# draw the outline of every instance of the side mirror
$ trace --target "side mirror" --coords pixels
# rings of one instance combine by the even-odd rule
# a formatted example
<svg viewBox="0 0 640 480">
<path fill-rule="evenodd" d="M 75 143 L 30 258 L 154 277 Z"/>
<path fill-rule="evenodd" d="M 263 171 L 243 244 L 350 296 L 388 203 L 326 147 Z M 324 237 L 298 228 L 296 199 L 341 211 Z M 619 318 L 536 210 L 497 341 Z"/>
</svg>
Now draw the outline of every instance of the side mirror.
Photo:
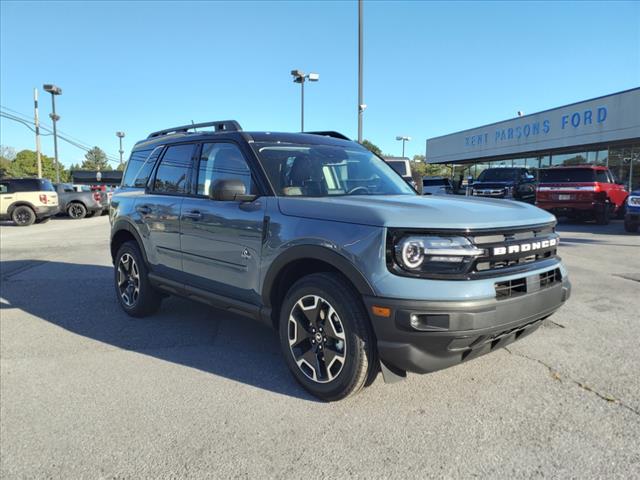
<svg viewBox="0 0 640 480">
<path fill-rule="evenodd" d="M 256 197 L 256 195 L 246 195 L 246 188 L 244 184 L 241 180 L 233 179 L 219 179 L 221 180 L 216 180 L 210 189 L 210 198 L 217 201 L 231 201 L 248 202 L 253 201 Z"/>
</svg>

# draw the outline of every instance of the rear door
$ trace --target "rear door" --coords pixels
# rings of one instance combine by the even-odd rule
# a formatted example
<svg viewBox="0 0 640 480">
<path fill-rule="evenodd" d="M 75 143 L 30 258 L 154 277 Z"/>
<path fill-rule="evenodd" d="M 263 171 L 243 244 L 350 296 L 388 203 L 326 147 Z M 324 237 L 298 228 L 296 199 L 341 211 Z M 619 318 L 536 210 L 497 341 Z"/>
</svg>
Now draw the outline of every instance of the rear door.
<svg viewBox="0 0 640 480">
<path fill-rule="evenodd" d="M 195 144 L 189 143 L 168 146 L 159 162 L 152 180 L 148 185 L 146 193 L 138 199 L 135 205 L 135 209 L 141 224 L 141 231 L 148 259 L 152 269 L 163 276 L 176 281 L 180 281 L 182 274 L 182 257 L 180 249 L 180 210 L 184 197 L 190 193 L 195 148 Z"/>
<path fill-rule="evenodd" d="M 245 183 L 246 193 L 257 193 L 257 185 L 245 156 L 237 144 L 225 141 L 202 144 L 199 157 L 195 195 L 184 200 L 181 211 L 181 244 L 183 255 L 183 268 L 187 284 L 216 294 L 254 304 L 259 304 L 259 266 L 266 198 L 258 198 L 251 202 L 211 200 L 208 193 L 216 180 L 237 179 Z"/>
</svg>

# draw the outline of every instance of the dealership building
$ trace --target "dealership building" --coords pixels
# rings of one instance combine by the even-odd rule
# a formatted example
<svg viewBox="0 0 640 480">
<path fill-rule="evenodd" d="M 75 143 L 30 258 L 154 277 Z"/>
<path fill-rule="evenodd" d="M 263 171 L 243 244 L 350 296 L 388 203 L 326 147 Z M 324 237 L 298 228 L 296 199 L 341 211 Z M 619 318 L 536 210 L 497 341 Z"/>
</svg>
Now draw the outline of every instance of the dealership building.
<svg viewBox="0 0 640 480">
<path fill-rule="evenodd" d="M 615 176 L 629 188 L 640 189 L 640 87 L 596 98 L 455 133 L 428 139 L 426 145 L 427 163 L 446 164 L 452 168 L 452 176 L 477 177 L 483 169 L 493 167 L 526 167 L 534 174 L 538 169 L 553 166 L 587 164 L 608 166 Z"/>
</svg>

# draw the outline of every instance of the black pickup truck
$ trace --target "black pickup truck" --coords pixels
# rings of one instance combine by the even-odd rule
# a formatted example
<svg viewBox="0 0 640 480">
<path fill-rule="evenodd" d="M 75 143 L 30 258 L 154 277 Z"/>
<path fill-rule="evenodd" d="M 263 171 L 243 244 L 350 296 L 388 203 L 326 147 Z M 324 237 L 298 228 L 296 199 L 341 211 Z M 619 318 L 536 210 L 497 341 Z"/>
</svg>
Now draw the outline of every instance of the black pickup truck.
<svg viewBox="0 0 640 480">
<path fill-rule="evenodd" d="M 535 177 L 525 168 L 501 167 L 503 168 L 490 168 L 483 171 L 479 176 L 476 182 L 472 183 L 471 195 L 476 196 L 496 198 L 504 198 L 523 201 L 531 203 L 535 202 L 536 188 Z"/>
</svg>

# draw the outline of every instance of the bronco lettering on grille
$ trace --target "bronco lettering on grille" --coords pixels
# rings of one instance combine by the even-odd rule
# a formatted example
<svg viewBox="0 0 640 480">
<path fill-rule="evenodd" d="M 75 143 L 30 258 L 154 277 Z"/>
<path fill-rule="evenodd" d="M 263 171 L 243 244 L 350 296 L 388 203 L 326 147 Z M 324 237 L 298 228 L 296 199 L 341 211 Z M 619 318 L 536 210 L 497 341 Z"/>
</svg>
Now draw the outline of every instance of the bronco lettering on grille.
<svg viewBox="0 0 640 480">
<path fill-rule="evenodd" d="M 519 253 L 526 252 L 531 252 L 556 246 L 558 245 L 559 239 L 557 238 L 553 238 L 544 240 L 527 243 L 523 243 L 519 244 L 493 248 L 493 255 L 496 256 Z"/>
</svg>

